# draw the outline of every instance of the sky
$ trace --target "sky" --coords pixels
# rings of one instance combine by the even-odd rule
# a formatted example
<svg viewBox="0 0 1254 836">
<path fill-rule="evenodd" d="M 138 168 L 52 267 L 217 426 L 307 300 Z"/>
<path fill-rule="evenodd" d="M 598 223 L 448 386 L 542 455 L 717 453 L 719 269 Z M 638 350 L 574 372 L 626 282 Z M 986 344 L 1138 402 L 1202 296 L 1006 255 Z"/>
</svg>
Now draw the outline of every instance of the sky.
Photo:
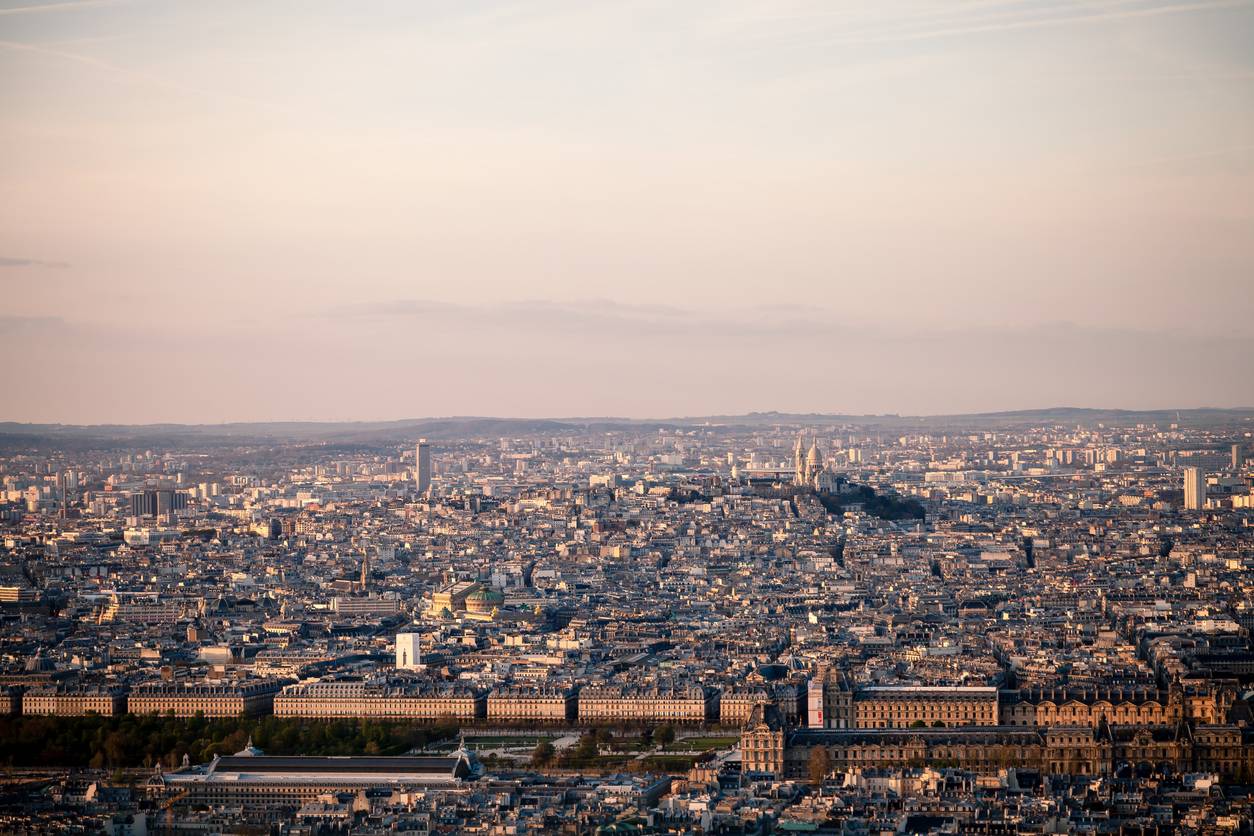
<svg viewBox="0 0 1254 836">
<path fill-rule="evenodd" d="M 367 420 L 450 415 L 671 417 L 755 411 L 928 414 L 1062 406 L 1173 408 L 1254 404 L 1254 0 L 720 0 L 482 2 L 471 0 L 0 0 L 0 420 L 78 423 Z"/>
</svg>

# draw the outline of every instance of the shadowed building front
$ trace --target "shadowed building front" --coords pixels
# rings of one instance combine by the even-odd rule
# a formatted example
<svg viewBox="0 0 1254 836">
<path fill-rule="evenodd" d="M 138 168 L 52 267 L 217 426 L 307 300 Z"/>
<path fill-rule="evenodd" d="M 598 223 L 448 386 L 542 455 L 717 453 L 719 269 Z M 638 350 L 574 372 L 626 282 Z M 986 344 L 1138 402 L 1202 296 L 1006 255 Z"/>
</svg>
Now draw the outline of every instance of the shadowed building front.
<svg viewBox="0 0 1254 836">
<path fill-rule="evenodd" d="M 452 787 L 479 776 L 482 770 L 475 756 L 463 747 L 447 756 L 356 757 L 266 756 L 252 746 L 234 755 L 215 758 L 211 763 L 193 766 L 185 760 L 182 769 L 153 776 L 148 783 L 149 794 L 165 800 L 167 806 L 239 807 L 248 812 L 267 811 L 281 812 L 326 795 L 372 791 L 402 792 L 433 787 Z"/>
</svg>

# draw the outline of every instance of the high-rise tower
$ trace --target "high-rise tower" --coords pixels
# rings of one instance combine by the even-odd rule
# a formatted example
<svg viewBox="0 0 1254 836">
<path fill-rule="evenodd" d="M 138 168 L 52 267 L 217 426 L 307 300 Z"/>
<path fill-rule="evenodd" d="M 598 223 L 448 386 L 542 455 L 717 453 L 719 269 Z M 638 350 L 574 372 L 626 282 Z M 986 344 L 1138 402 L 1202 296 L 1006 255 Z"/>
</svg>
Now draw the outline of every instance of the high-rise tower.
<svg viewBox="0 0 1254 836">
<path fill-rule="evenodd" d="M 397 670 L 416 670 L 421 669 L 420 634 L 412 632 L 406 632 L 396 635 L 395 666 Z"/>
<path fill-rule="evenodd" d="M 415 479 L 418 492 L 424 495 L 431 487 L 431 459 L 430 449 L 426 439 L 422 438 L 418 441 L 415 452 Z"/>
<path fill-rule="evenodd" d="M 1202 510 L 1205 504 L 1207 491 L 1206 476 L 1200 467 L 1185 467 L 1184 472 L 1184 506 L 1186 510 Z"/>
</svg>

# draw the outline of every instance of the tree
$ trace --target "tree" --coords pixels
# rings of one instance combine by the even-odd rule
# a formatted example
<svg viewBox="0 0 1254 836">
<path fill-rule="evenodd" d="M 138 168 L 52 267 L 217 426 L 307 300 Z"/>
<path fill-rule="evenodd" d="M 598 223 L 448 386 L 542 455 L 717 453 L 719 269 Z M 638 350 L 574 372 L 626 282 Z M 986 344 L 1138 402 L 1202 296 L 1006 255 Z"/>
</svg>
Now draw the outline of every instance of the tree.
<svg viewBox="0 0 1254 836">
<path fill-rule="evenodd" d="M 530 762 L 533 767 L 541 768 L 546 767 L 552 763 L 556 753 L 554 746 L 549 741 L 543 740 L 536 745 L 531 754 Z"/>
<path fill-rule="evenodd" d="M 825 746 L 820 745 L 814 747 L 811 751 L 808 762 L 808 770 L 811 784 L 815 786 L 821 786 L 833 768 L 830 754 Z"/>
<path fill-rule="evenodd" d="M 593 759 L 598 755 L 599 747 L 595 734 L 585 734 L 580 739 L 577 747 L 576 754 L 580 759 L 585 761 Z"/>
<path fill-rule="evenodd" d="M 129 747 L 129 741 L 126 735 L 119 731 L 113 731 L 105 738 L 103 750 L 107 764 L 111 766 L 127 766 L 127 755 Z"/>
<path fill-rule="evenodd" d="M 675 729 L 669 724 L 664 724 L 655 730 L 653 736 L 654 742 L 665 748 L 675 740 Z"/>
</svg>

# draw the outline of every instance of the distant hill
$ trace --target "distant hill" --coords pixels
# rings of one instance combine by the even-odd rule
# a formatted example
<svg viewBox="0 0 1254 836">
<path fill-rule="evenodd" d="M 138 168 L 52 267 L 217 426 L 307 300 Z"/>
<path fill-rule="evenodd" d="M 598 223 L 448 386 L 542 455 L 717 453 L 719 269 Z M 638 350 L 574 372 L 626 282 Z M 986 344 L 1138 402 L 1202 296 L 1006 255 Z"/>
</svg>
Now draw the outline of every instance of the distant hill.
<svg viewBox="0 0 1254 836">
<path fill-rule="evenodd" d="M 82 425 L 0 422 L 0 448 L 43 447 L 78 448 L 146 444 L 156 446 L 184 444 L 233 445 L 252 443 L 293 443 L 359 445 L 395 444 L 424 436 L 432 440 L 481 439 L 549 433 L 643 431 L 709 426 L 727 429 L 778 426 L 812 427 L 845 425 L 867 429 L 902 430 L 982 429 L 1055 424 L 1066 425 L 1125 424 L 1143 423 L 1224 426 L 1248 425 L 1254 418 L 1254 408 L 1200 408 L 1173 410 L 1132 410 L 1056 407 L 1045 409 L 925 416 L 760 412 L 737 415 L 694 416 L 661 420 L 608 417 L 588 417 L 553 419 L 520 419 L 468 416 L 372 422 L 250 422 L 211 424 Z"/>
<path fill-rule="evenodd" d="M 754 412 L 742 415 L 718 415 L 669 419 L 668 423 L 681 425 L 720 424 L 735 426 L 764 426 L 781 425 L 814 426 L 843 424 L 866 427 L 909 428 L 1020 426 L 1047 424 L 1149 423 L 1214 424 L 1254 421 L 1254 408 L 1197 408 L 1174 410 L 1131 410 L 1067 407 L 1053 407 L 1041 409 L 975 413 L 912 416 L 895 414 L 868 415 L 862 414 Z"/>
<path fill-rule="evenodd" d="M 546 419 L 507 419 L 480 417 L 433 418 L 380 422 L 263 422 L 208 424 L 88 425 L 0 423 L 0 445 L 9 447 L 22 444 L 81 447 L 124 443 L 162 445 L 190 443 L 215 445 L 249 443 L 300 443 L 365 444 L 393 443 L 423 437 L 433 440 L 496 438 L 503 436 L 576 431 L 579 426 Z"/>
</svg>

